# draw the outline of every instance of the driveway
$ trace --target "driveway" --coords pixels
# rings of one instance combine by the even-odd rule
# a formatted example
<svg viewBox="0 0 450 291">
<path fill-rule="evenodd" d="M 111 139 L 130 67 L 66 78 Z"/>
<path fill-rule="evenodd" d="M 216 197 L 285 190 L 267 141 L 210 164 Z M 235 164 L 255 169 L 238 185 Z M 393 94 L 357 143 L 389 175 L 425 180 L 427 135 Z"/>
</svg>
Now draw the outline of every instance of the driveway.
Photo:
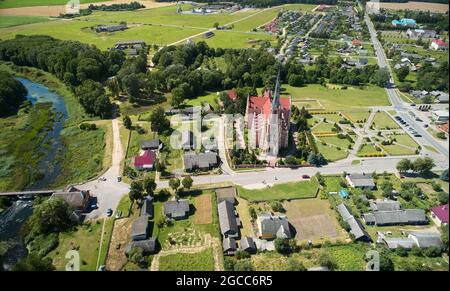
<svg viewBox="0 0 450 291">
<path fill-rule="evenodd" d="M 129 185 L 125 183 L 117 181 L 117 177 L 121 176 L 120 171 L 120 167 L 123 156 L 123 148 L 120 140 L 119 125 L 118 118 L 112 120 L 113 138 L 113 145 L 112 162 L 111 166 L 103 175 L 106 179 L 106 181 L 95 180 L 87 182 L 81 185 L 77 186 L 77 188 L 90 191 L 92 197 L 96 197 L 97 201 L 98 209 L 94 210 L 86 215 L 86 219 L 93 219 L 105 216 L 105 213 L 108 208 L 115 210 L 121 198 L 129 192 Z"/>
</svg>

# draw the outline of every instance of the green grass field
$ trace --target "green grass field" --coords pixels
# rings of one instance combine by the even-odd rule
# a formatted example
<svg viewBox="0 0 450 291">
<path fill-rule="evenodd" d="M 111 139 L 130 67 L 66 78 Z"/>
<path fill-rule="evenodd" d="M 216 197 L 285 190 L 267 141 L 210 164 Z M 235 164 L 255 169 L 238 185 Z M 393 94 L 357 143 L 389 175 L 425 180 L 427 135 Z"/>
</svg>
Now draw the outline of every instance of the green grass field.
<svg viewBox="0 0 450 291">
<path fill-rule="evenodd" d="M 315 197 L 319 189 L 319 185 L 316 178 L 312 177 L 309 181 L 304 181 L 282 184 L 275 185 L 268 189 L 260 189 L 256 190 L 252 189 L 246 189 L 242 187 L 238 187 L 239 196 L 251 202 L 265 201 L 276 200 L 299 199 L 304 198 L 311 198 Z"/>
<path fill-rule="evenodd" d="M 100 22 L 83 21 L 75 20 L 61 20 L 54 21 L 0 29 L 0 33 L 3 39 L 7 39 L 14 38 L 16 34 L 30 35 L 41 34 L 49 35 L 62 40 L 77 40 L 84 43 L 93 44 L 103 50 L 113 47 L 116 42 L 130 40 L 142 40 L 150 44 L 166 45 L 196 34 L 203 31 L 199 29 L 149 25 L 131 26 L 128 30 L 114 33 L 96 33 L 89 28 L 101 24 Z"/>
<path fill-rule="evenodd" d="M 334 127 L 333 123 L 329 122 L 320 122 L 320 123 L 313 127 L 312 130 L 313 133 L 322 133 L 326 132 L 327 133 L 331 133 Z"/>
<path fill-rule="evenodd" d="M 188 254 L 182 253 L 165 256 L 161 257 L 159 263 L 159 270 L 164 271 L 214 271 L 214 261 L 213 252 L 211 248 L 204 251 L 198 253 Z"/>
<path fill-rule="evenodd" d="M 44 17 L 30 16 L 16 16 L 2 15 L 0 18 L 0 28 L 4 28 L 8 27 L 17 26 L 28 24 L 43 22 L 49 21 L 49 19 Z"/>
<path fill-rule="evenodd" d="M 379 130 L 392 129 L 397 129 L 401 127 L 385 112 L 383 111 L 376 113 L 372 124 L 375 128 Z"/>
<path fill-rule="evenodd" d="M 340 148 L 345 149 L 351 144 L 349 140 L 347 139 L 341 139 L 336 136 L 331 136 L 329 137 L 320 137 L 319 140 L 335 146 L 338 147 L 342 147 Z"/>
<path fill-rule="evenodd" d="M 69 0 L 0 0 L 0 9 L 5 8 L 29 7 L 38 6 L 46 6 L 59 5 L 63 5 L 67 4 Z M 82 4 L 87 3 L 104 2 L 104 0 L 80 0 L 81 5 Z"/>
<path fill-rule="evenodd" d="M 346 158 L 348 156 L 348 152 L 344 149 L 339 149 L 336 147 L 328 145 L 324 145 L 320 143 L 317 144 L 317 145 L 319 152 L 323 154 L 323 156 L 328 160 L 326 161 L 332 162 Z"/>
<path fill-rule="evenodd" d="M 370 112 L 368 111 L 347 111 L 349 112 L 344 111 L 343 114 L 349 118 L 354 122 L 367 120 L 369 118 Z"/>
<path fill-rule="evenodd" d="M 378 153 L 382 153 L 376 150 L 374 145 L 372 144 L 362 144 L 357 153 L 358 156 L 362 156 L 374 154 Z"/>
<path fill-rule="evenodd" d="M 347 110 L 351 108 L 375 106 L 386 106 L 390 105 L 384 89 L 379 87 L 372 86 L 368 86 L 364 89 L 361 89 L 350 87 L 346 90 L 338 89 L 331 89 L 317 84 L 313 84 L 302 87 L 294 87 L 287 85 L 282 86 L 285 90 L 281 94 L 291 95 L 293 101 L 305 99 L 318 99 L 327 110 Z"/>
<path fill-rule="evenodd" d="M 184 103 L 182 104 L 189 106 L 201 106 L 203 102 L 205 102 L 209 104 L 213 109 L 217 109 L 219 106 L 218 101 L 217 103 L 218 97 L 216 92 L 207 92 L 207 94 L 202 96 L 197 97 L 193 99 L 186 99 Z"/>
</svg>

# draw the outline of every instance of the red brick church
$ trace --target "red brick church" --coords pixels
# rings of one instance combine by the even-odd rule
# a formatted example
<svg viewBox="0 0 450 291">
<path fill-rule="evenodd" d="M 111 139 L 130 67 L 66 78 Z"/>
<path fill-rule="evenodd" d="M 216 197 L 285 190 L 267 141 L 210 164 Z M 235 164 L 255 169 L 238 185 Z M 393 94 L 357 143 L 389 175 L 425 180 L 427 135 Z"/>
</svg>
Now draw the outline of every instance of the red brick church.
<svg viewBox="0 0 450 291">
<path fill-rule="evenodd" d="M 276 158 L 280 149 L 288 147 L 291 107 L 291 96 L 280 97 L 280 73 L 278 75 L 274 92 L 267 89 L 262 96 L 248 96 L 246 114 L 246 119 L 248 131 L 249 145 L 251 149 L 260 149 L 260 156 L 263 158 Z"/>
</svg>

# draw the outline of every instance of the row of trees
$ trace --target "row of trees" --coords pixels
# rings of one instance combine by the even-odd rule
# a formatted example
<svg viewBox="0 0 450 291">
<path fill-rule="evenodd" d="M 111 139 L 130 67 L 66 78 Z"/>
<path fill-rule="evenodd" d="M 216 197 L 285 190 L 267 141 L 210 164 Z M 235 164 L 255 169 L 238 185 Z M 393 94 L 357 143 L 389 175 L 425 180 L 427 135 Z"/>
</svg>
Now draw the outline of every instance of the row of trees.
<svg viewBox="0 0 450 291">
<path fill-rule="evenodd" d="M 22 102 L 26 99 L 27 91 L 23 84 L 12 77 L 9 73 L 4 71 L 0 71 L 0 117 L 4 117 L 10 115 L 15 114 L 18 110 Z"/>
<path fill-rule="evenodd" d="M 430 172 L 431 170 L 435 165 L 434 160 L 428 157 L 424 157 L 426 158 L 418 158 L 414 161 L 405 158 L 401 160 L 398 162 L 396 167 L 397 169 L 400 173 L 404 173 L 410 171 L 421 174 L 425 174 Z"/>
<path fill-rule="evenodd" d="M 88 114 L 104 117 L 109 115 L 111 109 L 111 105 L 108 98 L 104 97 L 103 83 L 110 77 L 116 75 L 125 60 L 125 56 L 123 52 L 114 50 L 102 52 L 94 46 L 83 44 L 73 41 L 61 41 L 48 36 L 19 36 L 14 39 L 0 42 L 0 60 L 6 61 L 10 61 L 17 65 L 34 67 L 51 73 L 68 85 L 75 92 L 76 92 L 80 102 Z"/>
</svg>

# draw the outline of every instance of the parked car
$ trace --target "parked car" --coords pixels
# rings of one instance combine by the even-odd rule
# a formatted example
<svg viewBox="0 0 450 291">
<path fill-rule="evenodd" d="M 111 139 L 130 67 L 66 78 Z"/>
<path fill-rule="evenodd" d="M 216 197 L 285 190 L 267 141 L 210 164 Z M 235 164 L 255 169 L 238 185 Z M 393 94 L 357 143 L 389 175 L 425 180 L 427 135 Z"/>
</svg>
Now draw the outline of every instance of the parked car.
<svg viewBox="0 0 450 291">
<path fill-rule="evenodd" d="M 109 218 L 113 213 L 113 211 L 110 207 L 108 210 L 107 208 L 106 214 Z"/>
<path fill-rule="evenodd" d="M 117 177 L 117 182 L 121 182 L 122 181 L 122 177 Z"/>
<path fill-rule="evenodd" d="M 417 105 L 414 103 L 412 103 L 411 106 L 414 107 Z"/>
<path fill-rule="evenodd" d="M 425 124 L 424 127 L 427 128 L 430 126 L 427 124 Z"/>
<path fill-rule="evenodd" d="M 92 210 L 98 209 L 98 206 L 95 204 L 93 204 L 90 206 Z"/>
<path fill-rule="evenodd" d="M 310 176 L 305 174 L 306 175 L 302 175 L 302 178 L 305 179 L 310 179 Z"/>
<path fill-rule="evenodd" d="M 103 176 L 99 178 L 99 181 L 106 181 L 107 180 L 106 177 Z"/>
</svg>

